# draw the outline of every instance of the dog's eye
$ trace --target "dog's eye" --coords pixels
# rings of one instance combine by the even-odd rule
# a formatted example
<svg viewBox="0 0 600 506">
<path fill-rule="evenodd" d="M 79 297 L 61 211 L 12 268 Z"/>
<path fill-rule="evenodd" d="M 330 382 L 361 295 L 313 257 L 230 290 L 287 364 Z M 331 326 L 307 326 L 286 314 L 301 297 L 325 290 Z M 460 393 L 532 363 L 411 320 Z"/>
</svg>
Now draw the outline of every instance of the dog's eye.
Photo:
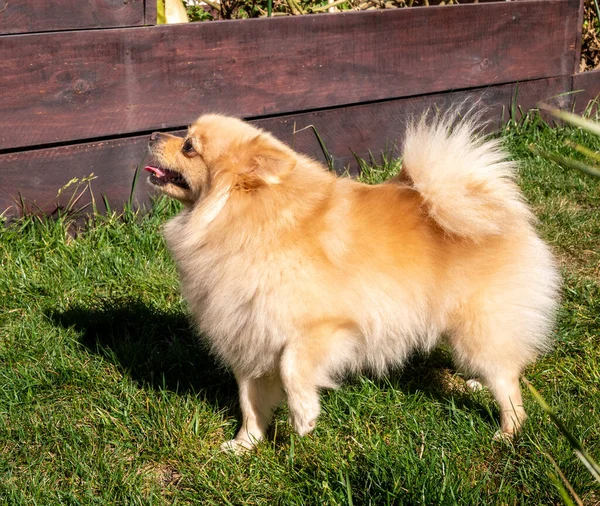
<svg viewBox="0 0 600 506">
<path fill-rule="evenodd" d="M 189 157 L 197 155 L 196 154 L 196 152 L 190 139 L 187 139 L 184 143 L 182 149 L 183 154 Z"/>
</svg>

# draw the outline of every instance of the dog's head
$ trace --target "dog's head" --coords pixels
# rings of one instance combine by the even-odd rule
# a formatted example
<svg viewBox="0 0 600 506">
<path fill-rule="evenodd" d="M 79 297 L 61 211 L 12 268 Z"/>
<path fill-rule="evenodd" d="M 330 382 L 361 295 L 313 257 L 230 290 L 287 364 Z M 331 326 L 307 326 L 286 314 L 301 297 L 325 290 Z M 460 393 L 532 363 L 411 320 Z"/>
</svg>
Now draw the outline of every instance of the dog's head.
<svg viewBox="0 0 600 506">
<path fill-rule="evenodd" d="M 226 181 L 232 190 L 257 191 L 264 187 L 280 184 L 296 165 L 296 157 L 293 151 L 267 133 L 260 130 L 238 119 L 217 115 L 206 115 L 200 117 L 188 130 L 185 138 L 163 133 L 153 133 L 148 144 L 152 161 L 144 168 L 150 173 L 149 182 L 169 196 L 190 205 L 202 198 L 220 181 Z"/>
</svg>

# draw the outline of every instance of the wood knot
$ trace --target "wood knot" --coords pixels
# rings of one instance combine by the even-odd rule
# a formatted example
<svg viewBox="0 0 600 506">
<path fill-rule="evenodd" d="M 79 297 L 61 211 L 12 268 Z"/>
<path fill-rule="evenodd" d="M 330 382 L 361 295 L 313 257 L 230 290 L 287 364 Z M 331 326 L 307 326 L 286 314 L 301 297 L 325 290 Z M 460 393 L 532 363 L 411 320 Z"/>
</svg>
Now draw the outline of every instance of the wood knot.
<svg viewBox="0 0 600 506">
<path fill-rule="evenodd" d="M 80 94 L 87 92 L 90 88 L 90 84 L 85 80 L 81 79 L 79 79 L 74 82 L 73 87 L 75 93 Z"/>
</svg>

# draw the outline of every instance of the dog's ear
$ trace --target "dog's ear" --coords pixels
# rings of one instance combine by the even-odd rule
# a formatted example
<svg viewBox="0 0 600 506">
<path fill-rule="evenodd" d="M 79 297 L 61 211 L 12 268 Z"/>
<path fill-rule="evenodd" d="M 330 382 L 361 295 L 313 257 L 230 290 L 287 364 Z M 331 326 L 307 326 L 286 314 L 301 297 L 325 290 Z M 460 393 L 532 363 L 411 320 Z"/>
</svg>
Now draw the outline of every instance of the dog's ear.
<svg viewBox="0 0 600 506">
<path fill-rule="evenodd" d="M 242 186 L 249 188 L 257 187 L 263 185 L 275 185 L 280 184 L 283 178 L 295 168 L 297 161 L 292 152 L 274 143 L 272 139 L 262 133 L 251 140 L 244 146 L 243 165 L 240 175 Z"/>
</svg>

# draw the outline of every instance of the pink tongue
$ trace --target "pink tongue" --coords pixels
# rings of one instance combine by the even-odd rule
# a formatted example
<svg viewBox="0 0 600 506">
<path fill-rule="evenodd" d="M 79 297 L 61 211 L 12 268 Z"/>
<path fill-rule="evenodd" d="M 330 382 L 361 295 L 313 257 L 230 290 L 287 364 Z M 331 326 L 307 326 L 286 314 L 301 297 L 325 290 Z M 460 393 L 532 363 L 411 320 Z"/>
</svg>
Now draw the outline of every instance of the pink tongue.
<svg viewBox="0 0 600 506">
<path fill-rule="evenodd" d="M 164 177 L 165 175 L 164 171 L 159 168 L 151 166 L 145 166 L 144 169 L 145 170 L 152 173 L 156 176 L 159 177 Z"/>
</svg>

